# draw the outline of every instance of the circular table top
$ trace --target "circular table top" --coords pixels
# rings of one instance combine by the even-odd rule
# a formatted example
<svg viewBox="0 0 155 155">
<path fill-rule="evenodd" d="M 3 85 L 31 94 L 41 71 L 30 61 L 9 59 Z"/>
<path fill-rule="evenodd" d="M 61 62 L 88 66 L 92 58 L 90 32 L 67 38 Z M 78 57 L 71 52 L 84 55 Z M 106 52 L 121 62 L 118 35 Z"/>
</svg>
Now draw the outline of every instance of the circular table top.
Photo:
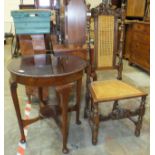
<svg viewBox="0 0 155 155">
<path fill-rule="evenodd" d="M 65 55 L 58 56 L 54 56 L 51 54 L 37 54 L 39 55 L 24 56 L 17 58 L 12 59 L 10 63 L 8 65 L 8 70 L 12 73 L 16 75 L 28 77 L 54 77 L 68 75 L 82 70 L 87 66 L 87 62 L 84 60 L 78 57 L 69 55 L 65 56 Z"/>
</svg>

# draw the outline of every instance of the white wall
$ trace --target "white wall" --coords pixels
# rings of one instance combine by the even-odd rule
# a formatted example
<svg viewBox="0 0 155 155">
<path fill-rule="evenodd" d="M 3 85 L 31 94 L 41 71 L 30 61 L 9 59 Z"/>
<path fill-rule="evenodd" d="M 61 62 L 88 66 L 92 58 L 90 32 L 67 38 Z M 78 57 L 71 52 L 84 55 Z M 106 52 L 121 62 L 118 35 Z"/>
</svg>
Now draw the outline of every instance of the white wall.
<svg viewBox="0 0 155 155">
<path fill-rule="evenodd" d="M 95 7 L 103 1 L 101 0 L 86 0 L 86 3 L 90 3 L 91 4 L 91 8 Z"/>
<path fill-rule="evenodd" d="M 5 0 L 4 3 L 4 30 L 5 32 L 9 32 L 11 27 L 12 19 L 10 13 L 11 10 L 18 9 L 19 0 Z"/>
<path fill-rule="evenodd" d="M 11 24 L 13 28 L 11 29 L 14 30 L 13 24 L 13 20 L 11 16 L 11 10 L 17 10 L 19 8 L 20 0 L 5 0 L 4 3 L 4 32 L 10 32 L 11 26 Z M 34 2 L 34 0 L 23 0 L 24 4 L 33 4 Z"/>
</svg>

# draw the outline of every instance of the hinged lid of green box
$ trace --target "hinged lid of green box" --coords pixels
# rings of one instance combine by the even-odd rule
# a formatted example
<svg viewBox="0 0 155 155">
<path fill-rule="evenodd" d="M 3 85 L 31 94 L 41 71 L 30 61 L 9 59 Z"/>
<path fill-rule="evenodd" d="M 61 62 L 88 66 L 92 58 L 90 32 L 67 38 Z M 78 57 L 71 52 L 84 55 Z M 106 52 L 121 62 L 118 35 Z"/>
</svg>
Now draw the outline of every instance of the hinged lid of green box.
<svg viewBox="0 0 155 155">
<path fill-rule="evenodd" d="M 44 9 L 23 9 L 21 10 L 12 10 L 11 12 L 11 16 L 15 18 L 28 17 L 32 17 L 36 16 L 43 17 L 47 17 L 51 16 L 51 11 L 47 9 L 46 10 Z"/>
<path fill-rule="evenodd" d="M 11 11 L 11 14 L 13 18 L 15 26 L 16 32 L 16 34 L 43 34 L 50 33 L 50 25 L 51 15 L 51 11 L 46 9 L 47 10 L 39 9 L 24 9 L 20 10 L 15 10 Z"/>
</svg>

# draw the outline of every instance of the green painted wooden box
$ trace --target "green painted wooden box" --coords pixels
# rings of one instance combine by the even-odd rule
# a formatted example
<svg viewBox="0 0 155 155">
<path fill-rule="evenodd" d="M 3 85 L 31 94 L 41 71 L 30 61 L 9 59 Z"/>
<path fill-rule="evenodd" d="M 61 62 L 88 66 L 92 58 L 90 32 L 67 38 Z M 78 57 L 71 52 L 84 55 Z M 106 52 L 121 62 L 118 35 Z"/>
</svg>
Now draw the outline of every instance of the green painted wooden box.
<svg viewBox="0 0 155 155">
<path fill-rule="evenodd" d="M 25 9 L 21 10 L 15 10 L 11 11 L 11 16 L 13 17 L 16 33 L 17 34 L 45 34 L 50 33 L 50 22 L 51 12 L 50 10 L 34 9 L 30 10 L 30 9 L 27 10 Z"/>
</svg>

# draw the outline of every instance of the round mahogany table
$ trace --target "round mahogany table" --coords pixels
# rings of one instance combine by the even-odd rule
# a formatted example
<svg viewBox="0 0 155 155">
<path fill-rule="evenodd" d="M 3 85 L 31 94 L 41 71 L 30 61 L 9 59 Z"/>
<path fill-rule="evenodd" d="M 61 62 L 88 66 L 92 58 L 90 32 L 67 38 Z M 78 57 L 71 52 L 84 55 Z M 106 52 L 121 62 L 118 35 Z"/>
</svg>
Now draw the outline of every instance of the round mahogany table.
<svg viewBox="0 0 155 155">
<path fill-rule="evenodd" d="M 8 66 L 8 69 L 11 75 L 10 82 L 10 88 L 13 101 L 17 116 L 21 134 L 21 142 L 26 142 L 24 131 L 24 127 L 41 119 L 45 117 L 49 117 L 49 113 L 56 120 L 56 116 L 61 113 L 62 119 L 60 126 L 62 131 L 63 139 L 63 153 L 68 153 L 67 143 L 68 133 L 68 118 L 67 113 L 71 111 L 76 111 L 76 123 L 79 124 L 80 122 L 79 117 L 80 103 L 81 89 L 83 72 L 87 65 L 86 61 L 78 57 L 74 56 L 64 55 L 54 56 L 51 54 L 40 54 L 38 55 L 26 56 L 12 59 Z M 38 117 L 28 120 L 24 120 L 21 115 L 17 92 L 17 84 L 20 84 L 28 86 L 37 87 L 39 91 L 40 105 L 40 113 Z M 43 99 L 42 90 L 43 87 L 48 87 L 50 86 L 54 86 L 56 87 L 59 99 L 59 103 L 55 109 L 55 111 L 50 107 L 48 105 Z M 68 105 L 68 101 L 71 89 L 71 83 L 76 82 L 76 104 L 70 108 Z"/>
</svg>

